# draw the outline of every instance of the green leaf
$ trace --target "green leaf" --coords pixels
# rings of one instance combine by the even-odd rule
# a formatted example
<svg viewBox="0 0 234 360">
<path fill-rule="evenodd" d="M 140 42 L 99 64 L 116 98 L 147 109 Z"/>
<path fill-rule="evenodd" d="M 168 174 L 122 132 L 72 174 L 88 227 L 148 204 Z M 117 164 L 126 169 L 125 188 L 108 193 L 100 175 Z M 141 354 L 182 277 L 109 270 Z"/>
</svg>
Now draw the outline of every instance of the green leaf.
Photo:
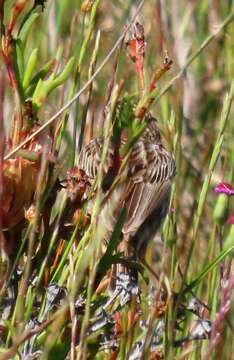
<svg viewBox="0 0 234 360">
<path fill-rule="evenodd" d="M 40 79 L 42 80 L 48 75 L 52 68 L 54 63 L 54 59 L 53 59 L 48 62 L 35 74 L 30 83 L 30 84 L 25 91 L 26 97 L 31 97 Z"/>
<path fill-rule="evenodd" d="M 32 101 L 35 108 L 40 108 L 45 101 L 48 95 L 57 87 L 63 84 L 68 78 L 72 72 L 74 67 L 75 59 L 73 56 L 68 62 L 63 71 L 57 76 L 53 74 L 46 80 L 39 80 L 33 95 Z"/>
<path fill-rule="evenodd" d="M 199 285 L 201 282 L 207 275 L 210 272 L 234 250 L 234 239 L 232 239 L 233 243 L 231 247 L 225 247 L 215 259 L 210 263 L 206 266 L 204 268 L 196 278 L 185 288 L 184 293 L 186 293 L 188 292 Z"/>
<path fill-rule="evenodd" d="M 62 360 L 66 357 L 68 350 L 69 352 L 70 344 L 70 339 L 66 339 L 66 341 L 64 342 L 59 342 L 55 344 L 49 352 L 49 359 L 54 360 Z"/>
<path fill-rule="evenodd" d="M 233 246 L 234 246 L 234 225 L 231 225 L 230 228 L 229 232 L 225 241 L 224 246 L 225 249 L 230 247 Z"/>
<path fill-rule="evenodd" d="M 51 91 L 57 87 L 63 84 L 68 78 L 72 72 L 74 68 L 75 61 L 75 57 L 72 57 L 68 62 L 63 71 L 57 76 L 56 77 L 52 83 L 50 90 Z"/>
<path fill-rule="evenodd" d="M 39 14 L 37 13 L 32 13 L 25 22 L 19 33 L 18 37 L 24 46 L 26 41 L 31 28 L 36 19 L 38 18 Z"/>
<path fill-rule="evenodd" d="M 210 162 L 209 169 L 210 171 L 214 171 L 213 170 L 220 155 L 223 143 L 224 137 L 222 134 L 219 139 L 217 141 L 214 148 Z"/>
<path fill-rule="evenodd" d="M 15 42 L 15 49 L 13 58 L 14 64 L 14 65 L 18 79 L 18 83 L 21 84 L 22 82 L 24 71 L 24 62 L 23 47 L 22 43 L 18 38 Z"/>
<path fill-rule="evenodd" d="M 29 58 L 26 69 L 25 70 L 23 80 L 23 86 L 24 90 L 28 87 L 30 82 L 32 79 L 33 74 L 37 63 L 38 55 L 38 48 L 35 48 L 32 52 Z"/>
<path fill-rule="evenodd" d="M 136 96 L 132 96 L 126 95 L 122 100 L 120 103 L 118 111 L 116 115 L 116 122 L 121 129 L 126 128 L 130 128 L 134 119 L 135 119 L 135 114 L 134 112 L 137 101 L 137 97 Z"/>
<path fill-rule="evenodd" d="M 228 204 L 228 196 L 225 194 L 220 194 L 217 199 L 213 214 L 214 219 L 218 222 L 222 224 L 225 220 L 227 216 Z"/>
</svg>

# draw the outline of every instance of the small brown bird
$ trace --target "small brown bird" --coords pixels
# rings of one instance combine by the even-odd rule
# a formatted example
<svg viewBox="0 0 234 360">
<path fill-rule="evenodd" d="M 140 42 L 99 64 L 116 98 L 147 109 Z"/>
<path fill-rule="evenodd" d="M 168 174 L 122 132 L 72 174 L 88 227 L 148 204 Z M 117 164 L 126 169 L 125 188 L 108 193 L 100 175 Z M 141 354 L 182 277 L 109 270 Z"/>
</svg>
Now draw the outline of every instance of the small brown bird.
<svg viewBox="0 0 234 360">
<path fill-rule="evenodd" d="M 99 217 L 99 222 L 105 228 L 106 232 L 105 241 L 108 241 L 118 218 L 121 209 L 126 206 L 127 212 L 126 220 L 122 230 L 122 240 L 119 250 L 123 251 L 127 257 L 143 257 L 145 252 L 146 246 L 156 233 L 163 219 L 167 213 L 169 204 L 171 184 L 174 177 L 176 168 L 174 158 L 166 149 L 163 144 L 161 134 L 157 124 L 157 120 L 148 113 L 144 120 L 148 125 L 141 136 L 132 147 L 128 163 L 121 177 L 121 180 L 111 193 L 103 207 Z M 79 167 L 84 171 L 91 181 L 95 179 L 101 160 L 103 142 L 103 138 L 96 138 L 82 148 L 79 159 Z M 115 155 L 115 145 L 111 142 L 104 167 L 104 172 L 106 176 L 114 168 L 116 160 Z"/>
</svg>

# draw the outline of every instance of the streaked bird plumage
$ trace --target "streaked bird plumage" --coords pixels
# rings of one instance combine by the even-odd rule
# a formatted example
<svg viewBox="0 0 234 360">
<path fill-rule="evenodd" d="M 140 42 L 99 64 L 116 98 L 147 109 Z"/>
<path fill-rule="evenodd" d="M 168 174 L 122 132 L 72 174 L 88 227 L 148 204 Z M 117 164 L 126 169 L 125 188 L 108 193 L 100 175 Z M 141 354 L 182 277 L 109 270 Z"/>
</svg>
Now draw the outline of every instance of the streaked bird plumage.
<svg viewBox="0 0 234 360">
<path fill-rule="evenodd" d="M 145 119 L 147 126 L 140 138 L 135 143 L 132 148 L 127 166 L 121 179 L 123 179 L 114 189 L 104 205 L 99 217 L 100 223 L 105 226 L 107 235 L 105 239 L 107 241 L 113 230 L 121 209 L 126 206 L 127 214 L 125 224 L 122 230 L 123 238 L 123 242 L 127 243 L 127 248 L 126 255 L 136 256 L 144 249 L 147 243 L 156 233 L 161 223 L 167 212 L 169 202 L 171 185 L 175 174 L 175 162 L 173 157 L 166 149 L 163 144 L 161 134 L 156 121 L 152 116 L 148 115 Z M 101 160 L 103 142 L 103 138 L 96 138 L 82 148 L 79 159 L 79 166 L 87 175 L 91 180 L 95 179 Z M 113 166 L 115 150 L 114 144 L 112 142 L 109 147 L 108 152 L 104 166 L 104 173 L 107 174 L 109 169 Z"/>
</svg>

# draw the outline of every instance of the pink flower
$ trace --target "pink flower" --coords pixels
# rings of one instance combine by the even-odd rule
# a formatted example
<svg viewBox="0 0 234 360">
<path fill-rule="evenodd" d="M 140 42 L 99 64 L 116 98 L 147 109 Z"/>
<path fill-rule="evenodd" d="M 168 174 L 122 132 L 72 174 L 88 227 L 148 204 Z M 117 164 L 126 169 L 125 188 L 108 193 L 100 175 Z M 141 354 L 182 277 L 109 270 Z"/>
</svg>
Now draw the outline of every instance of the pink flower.
<svg viewBox="0 0 234 360">
<path fill-rule="evenodd" d="M 233 214 L 229 216 L 228 221 L 229 224 L 234 225 L 234 214 Z"/>
<path fill-rule="evenodd" d="M 222 193 L 228 195 L 226 196 L 230 196 L 234 195 L 234 187 L 230 184 L 226 182 L 221 182 L 223 183 L 219 183 L 214 189 L 215 192 L 218 193 Z"/>
</svg>

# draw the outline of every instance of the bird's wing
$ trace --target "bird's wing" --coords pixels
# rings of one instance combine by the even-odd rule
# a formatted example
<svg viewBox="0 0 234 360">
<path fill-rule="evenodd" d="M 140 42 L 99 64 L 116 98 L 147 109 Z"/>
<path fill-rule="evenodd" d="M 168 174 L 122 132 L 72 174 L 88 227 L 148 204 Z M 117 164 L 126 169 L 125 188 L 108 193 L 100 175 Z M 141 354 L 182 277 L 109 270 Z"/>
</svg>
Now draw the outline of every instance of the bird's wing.
<svg viewBox="0 0 234 360">
<path fill-rule="evenodd" d="M 96 176 L 98 171 L 99 166 L 101 162 L 103 144 L 104 142 L 102 138 L 96 138 L 83 147 L 80 153 L 79 158 L 79 167 L 83 170 L 84 170 L 87 176 L 91 179 L 95 179 Z M 110 143 L 105 161 L 104 168 L 104 173 L 106 174 L 108 170 L 111 166 L 113 161 L 114 154 L 114 150 L 112 145 Z"/>
<path fill-rule="evenodd" d="M 123 229 L 123 233 L 133 235 L 149 215 L 161 205 L 163 200 L 168 196 L 170 190 L 172 178 L 175 176 L 175 163 L 173 158 L 162 145 L 138 142 L 132 152 L 129 164 L 129 182 L 126 191 L 125 203 L 128 210 L 127 219 Z"/>
<path fill-rule="evenodd" d="M 132 149 L 128 167 L 128 171 L 125 186 L 114 190 L 114 193 L 106 203 L 105 210 L 108 209 L 109 202 L 113 203 L 113 198 L 119 198 L 119 205 L 121 209 L 125 205 L 128 211 L 126 221 L 123 229 L 123 233 L 133 235 L 149 215 L 156 209 L 161 206 L 163 200 L 169 194 L 172 179 L 175 173 L 175 163 L 173 158 L 161 144 L 153 143 L 143 138 L 138 140 Z M 91 179 L 95 179 L 101 160 L 103 141 L 100 137 L 93 140 L 82 149 L 79 159 L 79 166 Z M 104 166 L 104 173 L 107 174 L 108 170 L 112 165 L 114 156 L 114 147 L 110 145 Z M 114 211 L 112 215 L 113 219 L 117 220 L 119 211 Z"/>
</svg>

